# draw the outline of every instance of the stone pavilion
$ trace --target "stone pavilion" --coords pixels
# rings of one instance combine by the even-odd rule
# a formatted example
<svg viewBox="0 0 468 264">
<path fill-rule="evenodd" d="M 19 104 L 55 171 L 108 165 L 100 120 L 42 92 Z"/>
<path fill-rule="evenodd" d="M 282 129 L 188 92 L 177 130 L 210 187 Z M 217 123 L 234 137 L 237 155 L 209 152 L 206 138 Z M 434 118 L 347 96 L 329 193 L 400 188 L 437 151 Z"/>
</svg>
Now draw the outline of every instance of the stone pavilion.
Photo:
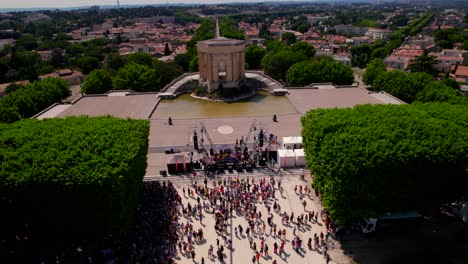
<svg viewBox="0 0 468 264">
<path fill-rule="evenodd" d="M 199 84 L 202 86 L 206 87 L 208 93 L 213 93 L 222 85 L 223 89 L 239 89 L 245 81 L 245 41 L 243 40 L 232 39 L 221 37 L 218 20 L 216 20 L 216 38 L 197 42 L 200 75 Z"/>
</svg>

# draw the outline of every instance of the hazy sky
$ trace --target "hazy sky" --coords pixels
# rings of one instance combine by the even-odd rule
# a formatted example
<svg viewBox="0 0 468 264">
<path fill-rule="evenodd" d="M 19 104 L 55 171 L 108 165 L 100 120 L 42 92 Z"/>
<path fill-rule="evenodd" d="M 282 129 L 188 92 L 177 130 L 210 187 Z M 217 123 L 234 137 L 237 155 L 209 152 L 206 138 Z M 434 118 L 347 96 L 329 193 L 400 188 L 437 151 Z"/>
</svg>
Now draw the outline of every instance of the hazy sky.
<svg viewBox="0 0 468 264">
<path fill-rule="evenodd" d="M 0 8 L 24 8 L 45 7 L 52 8 L 73 7 L 80 6 L 103 5 L 116 5 L 117 0 L 0 0 Z M 168 0 L 169 3 L 215 3 L 238 2 L 259 2 L 262 0 Z M 166 0 L 120 0 L 121 5 L 149 4 L 157 4 L 166 3 Z"/>
</svg>

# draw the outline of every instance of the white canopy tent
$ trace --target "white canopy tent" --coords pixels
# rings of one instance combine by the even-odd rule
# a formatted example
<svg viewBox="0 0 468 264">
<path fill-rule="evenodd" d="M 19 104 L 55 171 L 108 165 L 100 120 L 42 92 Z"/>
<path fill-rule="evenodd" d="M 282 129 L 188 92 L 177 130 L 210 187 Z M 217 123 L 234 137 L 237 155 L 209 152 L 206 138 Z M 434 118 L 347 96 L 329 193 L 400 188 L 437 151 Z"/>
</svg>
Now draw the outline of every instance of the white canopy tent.
<svg viewBox="0 0 468 264">
<path fill-rule="evenodd" d="M 297 149 L 302 149 L 302 137 L 296 136 L 298 137 L 283 137 L 282 141 L 284 150 L 285 149 L 293 149 L 294 147 Z"/>
<path fill-rule="evenodd" d="M 295 149 L 294 151 L 296 155 L 296 166 L 299 167 L 305 167 L 306 165 L 305 154 L 304 149 Z"/>
<path fill-rule="evenodd" d="M 277 149 L 278 155 L 278 164 L 280 168 L 288 168 L 295 167 L 296 165 L 296 153 L 293 151 L 289 149 L 279 149 L 278 151 Z"/>
</svg>

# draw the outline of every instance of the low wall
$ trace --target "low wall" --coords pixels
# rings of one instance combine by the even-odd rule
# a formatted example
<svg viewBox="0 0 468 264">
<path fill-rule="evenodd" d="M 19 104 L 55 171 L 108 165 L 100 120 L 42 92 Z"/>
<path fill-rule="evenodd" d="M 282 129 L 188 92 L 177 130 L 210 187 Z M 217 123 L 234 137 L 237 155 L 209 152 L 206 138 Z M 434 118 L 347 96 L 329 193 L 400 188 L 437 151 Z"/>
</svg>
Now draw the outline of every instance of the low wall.
<svg viewBox="0 0 468 264">
<path fill-rule="evenodd" d="M 176 83 L 186 77 L 189 76 L 194 75 L 199 73 L 197 72 L 191 72 L 189 73 L 185 73 L 175 79 L 165 86 L 165 87 L 160 90 L 161 93 L 167 92 L 168 89 Z"/>
</svg>

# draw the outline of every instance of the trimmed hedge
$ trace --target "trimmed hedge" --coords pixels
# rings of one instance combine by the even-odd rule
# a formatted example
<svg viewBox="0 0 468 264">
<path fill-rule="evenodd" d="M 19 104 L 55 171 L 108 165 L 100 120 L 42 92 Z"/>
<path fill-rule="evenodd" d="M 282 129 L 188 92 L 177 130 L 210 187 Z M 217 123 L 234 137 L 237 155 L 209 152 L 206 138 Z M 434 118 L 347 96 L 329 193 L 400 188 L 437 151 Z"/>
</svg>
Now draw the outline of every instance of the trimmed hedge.
<svg viewBox="0 0 468 264">
<path fill-rule="evenodd" d="M 0 124 L 0 210 L 2 214 L 0 221 L 0 233 L 7 234 L 21 230 L 27 225 L 30 232 L 37 236 L 94 237 L 118 230 L 123 230 L 133 222 L 147 164 L 146 160 L 148 145 L 149 122 L 141 120 L 126 120 L 107 117 L 92 118 L 86 117 L 70 117 L 65 119 L 23 120 L 10 124 Z"/>
<path fill-rule="evenodd" d="M 321 199 L 325 208 L 329 211 L 334 220 L 343 223 L 348 223 L 365 218 L 378 216 L 385 213 L 424 208 L 458 196 L 464 192 L 468 182 L 468 117 L 465 106 L 434 103 L 429 104 L 397 105 L 370 105 L 358 106 L 352 109 L 323 109 L 310 111 L 301 119 L 303 127 L 302 132 L 307 162 L 314 175 L 313 185 L 322 194 Z"/>
</svg>

